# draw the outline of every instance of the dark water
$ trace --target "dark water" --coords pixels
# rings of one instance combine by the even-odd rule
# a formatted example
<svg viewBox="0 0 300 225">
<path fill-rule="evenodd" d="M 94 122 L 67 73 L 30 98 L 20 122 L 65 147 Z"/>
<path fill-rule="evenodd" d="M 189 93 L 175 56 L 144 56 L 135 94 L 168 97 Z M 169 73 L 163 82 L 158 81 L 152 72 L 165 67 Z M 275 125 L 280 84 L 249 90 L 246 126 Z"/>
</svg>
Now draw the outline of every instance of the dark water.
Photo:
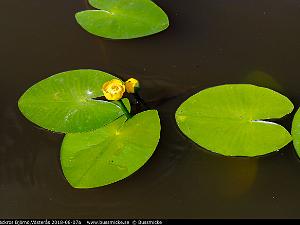
<svg viewBox="0 0 300 225">
<path fill-rule="evenodd" d="M 37 218 L 45 217 L 52 218 L 270 218 L 300 218 L 300 163 L 291 143 L 279 152 L 256 158 L 228 158 L 209 152 L 194 144 L 180 133 L 174 119 L 175 110 L 188 96 L 204 88 L 227 83 L 252 83 L 276 89 L 292 99 L 297 108 L 300 104 L 300 22 L 300 0 L 275 1 L 271 0 L 163 0 L 155 1 L 170 15 L 171 27 L 163 33 L 145 38 L 125 41 L 112 41 L 95 37 L 82 30 L 75 22 L 74 13 L 87 8 L 86 0 L 47 0 L 7 1 L 1 0 L 0 5 L 1 9 L 0 22 L 1 29 L 0 44 L 1 73 L 0 78 L 1 119 L 0 134 L 0 217 Z M 34 83 L 55 73 L 80 68 L 100 69 L 125 78 L 133 76 L 139 79 L 143 85 L 143 97 L 160 111 L 162 126 L 161 140 L 155 154 L 145 166 L 127 179 L 109 186 L 87 190 L 77 190 L 70 187 L 63 176 L 60 166 L 59 151 L 63 136 L 47 132 L 34 126 L 19 113 L 16 105 L 18 97 Z M 292 115 L 278 122 L 290 130 Z"/>
</svg>

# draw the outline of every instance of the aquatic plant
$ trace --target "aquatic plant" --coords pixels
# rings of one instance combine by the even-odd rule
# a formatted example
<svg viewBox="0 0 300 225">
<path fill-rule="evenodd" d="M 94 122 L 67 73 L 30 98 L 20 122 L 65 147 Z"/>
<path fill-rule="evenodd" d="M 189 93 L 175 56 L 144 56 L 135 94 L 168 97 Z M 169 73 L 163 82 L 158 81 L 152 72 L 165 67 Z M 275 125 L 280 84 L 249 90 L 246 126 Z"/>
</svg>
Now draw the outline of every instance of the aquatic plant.
<svg viewBox="0 0 300 225">
<path fill-rule="evenodd" d="M 97 9 L 95 10 L 85 10 L 76 14 L 76 19 L 82 28 L 92 34 L 102 37 L 112 39 L 131 39 L 151 35 L 165 30 L 169 25 L 168 17 L 162 9 L 150 0 L 89 0 L 90 5 Z"/>
<path fill-rule="evenodd" d="M 283 127 L 278 124 L 266 120 L 280 118 L 292 112 L 294 107 L 290 100 L 286 97 L 272 90 L 265 88 L 247 84 L 232 84 L 213 87 L 203 90 L 186 100 L 178 109 L 176 113 L 176 120 L 179 127 L 184 134 L 199 145 L 207 149 L 220 154 L 228 156 L 254 156 L 263 155 L 278 150 L 290 142 L 292 138 L 288 131 Z"/>
<path fill-rule="evenodd" d="M 295 114 L 293 119 L 292 126 L 292 132 L 293 142 L 296 152 L 298 155 L 299 158 L 300 156 L 300 107 Z"/>
<path fill-rule="evenodd" d="M 75 70 L 54 75 L 35 84 L 24 93 L 19 100 L 18 105 L 20 110 L 27 119 L 44 128 L 53 131 L 66 133 L 61 149 L 61 164 L 65 177 L 74 188 L 92 188 L 109 184 L 125 178 L 133 173 L 146 163 L 153 153 L 158 143 L 160 136 L 160 122 L 157 110 L 148 110 L 132 116 L 130 112 L 130 102 L 126 99 L 122 98 L 127 85 L 127 90 L 133 94 L 138 81 L 130 78 L 127 83 L 105 72 L 93 70 Z M 105 96 L 106 100 L 98 99 Z"/>
<path fill-rule="evenodd" d="M 125 91 L 141 100 L 138 94 L 140 87 L 138 80 L 131 78 L 125 82 L 105 72 L 93 70 L 75 70 L 57 74 L 39 82 L 27 90 L 21 97 L 18 102 L 19 109 L 26 118 L 39 126 L 51 131 L 66 133 L 61 150 L 61 160 L 62 168 L 66 178 L 73 187 L 80 188 L 91 188 L 109 184 L 125 178 L 137 170 L 150 158 L 158 143 L 160 135 L 160 120 L 156 110 L 148 110 L 132 116 L 130 112 L 130 104 L 128 99 L 123 98 Z M 97 9 L 83 11 L 76 14 L 76 19 L 81 26 L 90 33 L 103 37 L 113 39 L 128 39 L 146 36 L 162 31 L 169 26 L 169 20 L 163 10 L 150 0 L 89 0 L 90 5 Z"/>
<path fill-rule="evenodd" d="M 32 86 L 19 98 L 18 105 L 20 110 L 26 118 L 41 127 L 54 132 L 66 133 L 61 147 L 60 158 L 63 172 L 70 185 L 76 188 L 92 188 L 107 185 L 126 178 L 144 165 L 149 159 L 155 150 L 159 142 L 161 129 L 159 116 L 157 110 L 148 110 L 132 115 L 130 102 L 124 95 L 133 94 L 139 102 L 143 102 L 138 93 L 140 89 L 140 82 L 134 78 L 130 78 L 125 82 L 110 74 L 95 70 L 84 69 L 64 72 L 54 75 L 39 82 Z M 175 116 L 179 128 L 190 139 L 201 146 L 211 151 L 227 156 L 254 156 L 263 155 L 280 149 L 286 145 L 293 139 L 296 150 L 300 156 L 300 109 L 296 114 L 293 121 L 292 135 L 282 126 L 268 120 L 281 118 L 293 111 L 294 106 L 288 98 L 270 89 L 247 84 L 232 84 L 217 86 L 203 90 L 187 99 L 177 110 Z M 76 14 L 77 21 L 87 31 L 98 36 L 113 39 L 127 39 L 141 37 L 160 32 L 169 26 L 168 16 L 156 4 L 149 0 L 88 0 L 96 10 L 87 10 Z M 268 75 L 257 72 L 253 75 L 265 76 L 268 80 Z"/>
</svg>

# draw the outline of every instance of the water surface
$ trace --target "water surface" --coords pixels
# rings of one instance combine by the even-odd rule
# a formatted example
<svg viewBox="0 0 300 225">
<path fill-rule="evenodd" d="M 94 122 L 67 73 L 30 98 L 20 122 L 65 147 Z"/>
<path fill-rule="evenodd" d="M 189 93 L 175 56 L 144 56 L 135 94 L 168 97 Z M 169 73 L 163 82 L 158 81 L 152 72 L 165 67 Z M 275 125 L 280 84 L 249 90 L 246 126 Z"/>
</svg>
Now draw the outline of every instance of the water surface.
<svg viewBox="0 0 300 225">
<path fill-rule="evenodd" d="M 24 1 L 1 1 L 0 6 L 2 10 L 0 22 L 1 29 L 0 44 L 1 48 L 0 59 L 1 70 L 0 81 L 1 117 L 0 138 L 0 218 L 170 218 L 300 218 L 300 162 L 290 144 L 278 152 L 255 158 L 228 158 L 206 151 L 189 140 L 178 130 L 174 117 L 177 107 L 190 95 L 204 88 L 227 83 L 251 83 L 272 88 L 284 94 L 293 100 L 297 109 L 300 104 L 300 25 L 300 0 L 275 1 L 271 0 L 159 0 L 155 1 L 169 14 L 171 27 L 160 34 L 135 40 L 115 41 L 98 38 L 87 33 L 78 26 L 74 18 L 74 13 L 88 8 L 85 0 L 53 0 L 49 1 L 29 0 Z M 24 91 L 36 82 L 58 72 L 81 68 L 100 69 L 117 75 L 125 79 L 133 76 L 139 79 L 143 86 L 143 97 L 159 110 L 162 126 L 161 140 L 155 153 L 145 166 L 127 179 L 109 186 L 86 190 L 77 190 L 70 187 L 62 174 L 59 158 L 59 148 L 64 135 L 51 133 L 35 126 L 24 118 L 17 109 L 17 100 Z M 288 116 L 278 122 L 290 129 L 292 116 Z"/>
</svg>

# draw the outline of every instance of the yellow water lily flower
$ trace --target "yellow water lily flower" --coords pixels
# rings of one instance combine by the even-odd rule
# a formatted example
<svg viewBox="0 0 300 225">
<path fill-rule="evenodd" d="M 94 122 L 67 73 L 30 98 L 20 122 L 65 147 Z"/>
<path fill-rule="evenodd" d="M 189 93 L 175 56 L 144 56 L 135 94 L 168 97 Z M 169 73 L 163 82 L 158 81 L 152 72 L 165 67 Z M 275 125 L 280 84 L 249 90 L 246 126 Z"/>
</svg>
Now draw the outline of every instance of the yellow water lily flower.
<svg viewBox="0 0 300 225">
<path fill-rule="evenodd" d="M 113 80 L 107 81 L 107 82 L 103 84 L 102 89 L 103 93 L 107 100 L 120 100 L 122 97 L 125 91 L 125 87 L 124 83 L 120 80 L 116 79 L 111 79 Z"/>
<path fill-rule="evenodd" d="M 132 78 L 128 79 L 125 83 L 126 91 L 129 93 L 135 93 L 137 89 L 138 90 L 140 87 L 139 82 L 138 80 L 134 78 Z"/>
</svg>

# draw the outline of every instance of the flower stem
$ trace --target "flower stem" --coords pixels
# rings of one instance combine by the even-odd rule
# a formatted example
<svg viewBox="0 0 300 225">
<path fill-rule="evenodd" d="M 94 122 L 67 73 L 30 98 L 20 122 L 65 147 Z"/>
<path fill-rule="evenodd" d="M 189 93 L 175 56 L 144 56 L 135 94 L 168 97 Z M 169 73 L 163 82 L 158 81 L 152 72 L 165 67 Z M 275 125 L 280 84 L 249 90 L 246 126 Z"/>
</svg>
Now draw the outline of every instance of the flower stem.
<svg viewBox="0 0 300 225">
<path fill-rule="evenodd" d="M 118 100 L 118 101 L 120 104 L 120 106 L 122 110 L 127 118 L 128 119 L 130 119 L 132 116 L 129 112 L 122 100 Z"/>
<path fill-rule="evenodd" d="M 149 107 L 141 97 L 140 98 L 139 92 L 137 92 L 133 94 L 135 98 L 137 103 L 139 104 L 143 104 L 141 105 L 144 106 L 148 111 Z"/>
</svg>

